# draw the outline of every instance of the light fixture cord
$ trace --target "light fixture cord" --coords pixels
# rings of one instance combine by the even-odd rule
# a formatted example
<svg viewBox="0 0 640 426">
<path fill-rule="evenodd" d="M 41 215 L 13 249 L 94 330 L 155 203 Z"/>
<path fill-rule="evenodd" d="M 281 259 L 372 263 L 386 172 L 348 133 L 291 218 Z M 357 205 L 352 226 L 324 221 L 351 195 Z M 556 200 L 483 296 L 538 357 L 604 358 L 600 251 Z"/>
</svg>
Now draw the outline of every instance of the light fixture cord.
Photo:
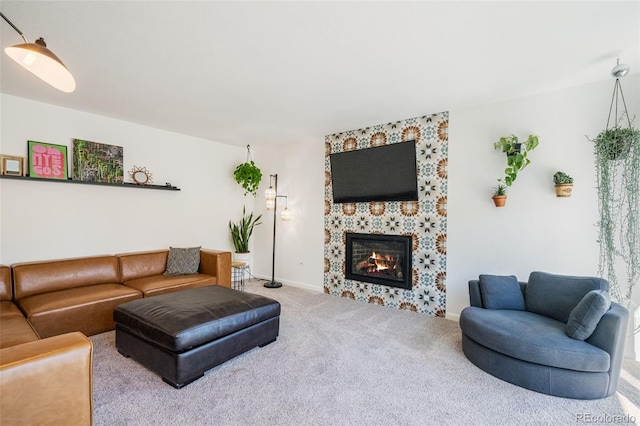
<svg viewBox="0 0 640 426">
<path fill-rule="evenodd" d="M 29 42 L 22 32 L 1 12 L 0 11 L 0 15 L 22 38 L 25 42 L 25 43 L 29 43 Z"/>
</svg>

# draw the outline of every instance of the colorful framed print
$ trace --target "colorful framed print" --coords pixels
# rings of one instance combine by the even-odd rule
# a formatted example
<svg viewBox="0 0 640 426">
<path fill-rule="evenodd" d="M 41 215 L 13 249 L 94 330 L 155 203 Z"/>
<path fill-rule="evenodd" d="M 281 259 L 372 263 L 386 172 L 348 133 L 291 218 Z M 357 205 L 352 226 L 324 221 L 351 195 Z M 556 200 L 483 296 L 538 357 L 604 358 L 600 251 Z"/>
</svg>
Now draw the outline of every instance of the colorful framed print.
<svg viewBox="0 0 640 426">
<path fill-rule="evenodd" d="M 0 155 L 0 172 L 2 175 L 15 176 L 24 176 L 24 157 L 16 156 Z"/>
<path fill-rule="evenodd" d="M 84 140 L 73 139 L 73 179 L 88 182 L 119 183 L 124 183 L 123 158 L 123 147 L 93 142 Z"/>
<path fill-rule="evenodd" d="M 68 174 L 67 146 L 46 143 L 34 141 L 28 141 L 28 171 L 27 175 L 32 178 L 56 179 L 63 180 L 67 180 Z"/>
</svg>

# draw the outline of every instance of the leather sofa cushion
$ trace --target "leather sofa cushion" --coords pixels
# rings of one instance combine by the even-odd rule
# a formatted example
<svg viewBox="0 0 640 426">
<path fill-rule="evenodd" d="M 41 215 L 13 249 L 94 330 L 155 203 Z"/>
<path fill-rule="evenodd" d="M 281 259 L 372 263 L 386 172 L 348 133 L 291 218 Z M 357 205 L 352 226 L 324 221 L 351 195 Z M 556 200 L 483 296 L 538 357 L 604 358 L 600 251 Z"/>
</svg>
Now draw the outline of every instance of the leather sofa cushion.
<svg viewBox="0 0 640 426">
<path fill-rule="evenodd" d="M 154 296 L 186 289 L 199 287 L 216 284 L 216 278 L 205 274 L 195 274 L 191 275 L 159 275 L 142 278 L 124 282 L 125 286 L 133 288 L 143 293 L 144 297 Z"/>
<path fill-rule="evenodd" d="M 39 336 L 34 330 L 26 319 L 21 315 L 8 315 L 0 317 L 0 349 L 38 340 L 39 340 Z"/>
<path fill-rule="evenodd" d="M 4 265 L 0 265 L 0 301 L 12 301 L 12 289 L 10 269 L 9 267 Z"/>
<path fill-rule="evenodd" d="M 119 272 L 118 261 L 115 256 L 96 256 L 91 257 L 24 263 L 12 265 L 14 281 L 15 299 L 19 300 L 31 296 L 86 286 L 119 282 Z"/>
<path fill-rule="evenodd" d="M 13 302 L 9 301 L 0 301 L 0 317 L 11 316 L 18 316 L 23 317 L 23 313 L 20 310 Z"/>
<path fill-rule="evenodd" d="M 163 274 L 166 269 L 168 253 L 168 250 L 160 250 L 158 251 L 136 252 L 132 253 L 116 254 L 120 264 L 120 282 L 125 283 L 129 281 L 141 278 Z"/>
<path fill-rule="evenodd" d="M 208 286 L 129 302 L 118 306 L 114 311 L 114 319 L 118 327 L 122 326 L 132 333 L 171 351 L 180 353 L 274 317 L 280 315 L 280 304 L 274 300 L 263 296 L 238 291 L 218 286 Z"/>
<path fill-rule="evenodd" d="M 597 277 L 586 277 L 559 275 L 541 272 L 531 272 L 526 288 L 525 301 L 527 311 L 539 314 L 566 323 L 571 312 L 588 292 L 594 290 L 601 290 L 608 291 L 609 287 L 608 281 Z"/>
<path fill-rule="evenodd" d="M 594 372 L 608 372 L 610 365 L 610 357 L 607 352 L 588 343 L 570 338 L 565 333 L 566 324 L 556 320 L 530 312 L 509 310 L 491 310 L 474 307 L 467 307 L 462 312 L 460 318 L 460 326 L 464 334 L 473 340 L 488 348 L 514 358 L 538 364 L 577 371 Z"/>
<path fill-rule="evenodd" d="M 142 294 L 136 290 L 119 284 L 111 283 L 67 289 L 66 290 L 41 294 L 21 299 L 18 303 L 37 332 L 43 338 L 78 330 L 86 335 L 92 335 L 115 328 L 112 317 L 112 311 L 118 305 L 125 302 L 141 298 Z"/>
</svg>

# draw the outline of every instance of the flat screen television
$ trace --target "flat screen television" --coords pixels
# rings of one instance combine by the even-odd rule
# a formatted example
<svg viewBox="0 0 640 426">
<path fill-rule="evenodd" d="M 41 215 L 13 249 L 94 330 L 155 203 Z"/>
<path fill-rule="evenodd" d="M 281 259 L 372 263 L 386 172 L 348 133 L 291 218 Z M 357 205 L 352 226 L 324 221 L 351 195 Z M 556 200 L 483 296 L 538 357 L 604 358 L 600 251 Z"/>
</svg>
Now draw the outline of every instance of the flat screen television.
<svg viewBox="0 0 640 426">
<path fill-rule="evenodd" d="M 416 155 L 415 140 L 370 148 L 331 154 L 330 161 L 334 203 L 381 201 L 412 201 L 418 199 Z"/>
</svg>

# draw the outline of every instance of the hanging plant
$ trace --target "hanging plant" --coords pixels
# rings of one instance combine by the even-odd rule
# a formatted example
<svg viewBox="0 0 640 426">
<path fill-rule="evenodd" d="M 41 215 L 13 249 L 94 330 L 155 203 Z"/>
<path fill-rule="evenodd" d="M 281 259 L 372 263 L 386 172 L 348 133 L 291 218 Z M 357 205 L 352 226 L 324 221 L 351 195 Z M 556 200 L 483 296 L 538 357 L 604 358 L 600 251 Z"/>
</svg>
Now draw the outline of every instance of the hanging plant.
<svg viewBox="0 0 640 426">
<path fill-rule="evenodd" d="M 519 172 L 525 169 L 531 162 L 528 157 L 528 153 L 536 148 L 539 143 L 539 138 L 535 135 L 529 135 L 526 142 L 520 143 L 516 135 L 513 134 L 499 138 L 499 141 L 494 143 L 494 148 L 507 154 L 507 166 L 505 170 L 504 185 L 511 186 L 516 179 Z"/>
<path fill-rule="evenodd" d="M 609 281 L 611 295 L 620 303 L 629 305 L 633 289 L 640 277 L 640 131 L 632 126 L 627 110 L 619 80 L 617 77 L 609 115 L 610 120 L 614 102 L 616 98 L 616 114 L 618 94 L 622 97 L 624 109 L 614 128 L 606 128 L 593 140 L 598 194 L 599 222 L 599 274 Z M 625 277 L 621 277 L 616 269 L 616 264 L 624 264 L 626 268 Z M 620 127 L 620 122 L 626 117 L 627 127 Z M 625 74 L 617 75 L 613 72 L 614 78 Z"/>
<path fill-rule="evenodd" d="M 244 193 L 245 197 L 249 193 L 256 197 L 257 193 L 257 190 L 259 186 L 262 176 L 261 170 L 256 166 L 250 156 L 250 146 L 247 144 L 247 161 L 237 166 L 234 172 L 234 178 L 236 182 L 240 184 L 245 191 Z"/>
</svg>

